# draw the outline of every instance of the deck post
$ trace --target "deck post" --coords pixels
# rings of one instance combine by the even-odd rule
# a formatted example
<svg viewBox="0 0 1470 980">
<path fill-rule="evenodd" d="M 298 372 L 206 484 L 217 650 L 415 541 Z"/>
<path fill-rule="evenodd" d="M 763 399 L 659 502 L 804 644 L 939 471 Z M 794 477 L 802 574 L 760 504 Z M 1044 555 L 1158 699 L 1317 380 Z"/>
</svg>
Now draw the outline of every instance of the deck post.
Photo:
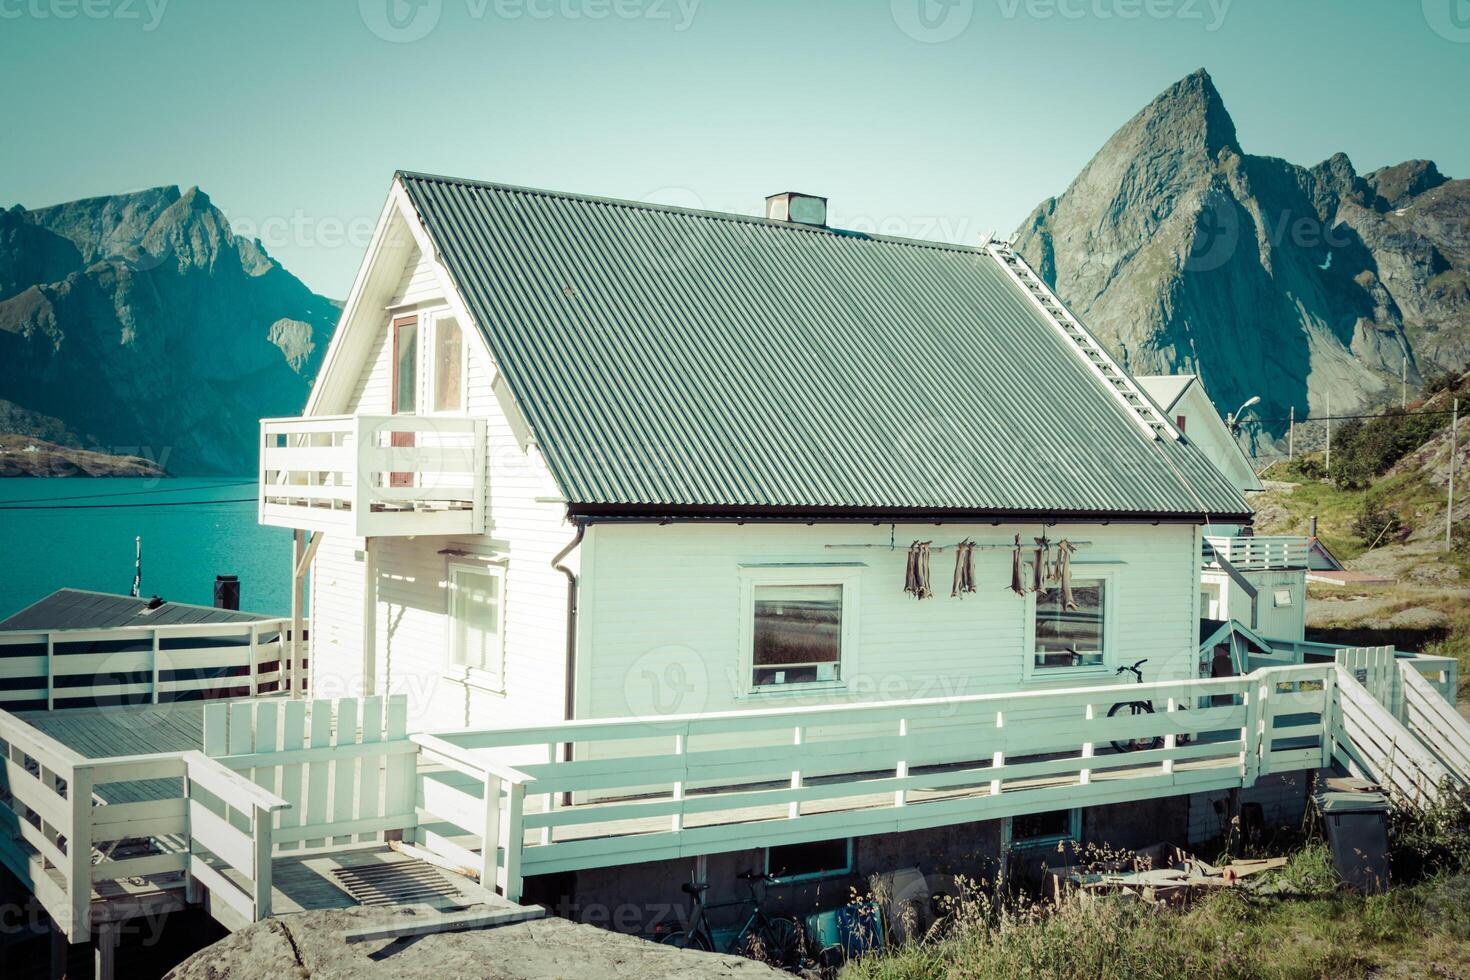
<svg viewBox="0 0 1470 980">
<path fill-rule="evenodd" d="M 290 675 L 291 697 L 298 699 L 303 696 L 301 680 L 302 639 L 303 627 L 303 579 L 298 571 L 305 551 L 305 532 L 299 528 L 292 531 L 291 584 L 291 612 Z"/>
<path fill-rule="evenodd" d="M 895 768 L 895 776 L 900 779 L 906 778 L 909 774 L 909 767 L 906 757 L 898 761 Z M 908 719 L 899 718 L 898 737 L 905 745 L 909 733 Z M 907 794 L 906 789 L 900 789 L 895 792 L 894 806 L 899 807 L 905 806 L 907 801 Z"/>
<path fill-rule="evenodd" d="M 262 921 L 270 916 L 272 903 L 273 817 L 271 810 L 257 805 L 253 809 L 252 837 L 253 843 L 252 875 L 253 899 L 255 921 Z"/>
<path fill-rule="evenodd" d="M 1247 716 L 1245 725 L 1242 731 L 1242 786 L 1253 786 L 1261 769 L 1261 739 L 1262 704 L 1268 685 L 1256 680 L 1247 691 Z"/>
<path fill-rule="evenodd" d="M 95 941 L 94 966 L 96 980 L 114 980 L 116 973 L 116 962 L 119 939 L 118 924 L 113 922 L 99 924 Z"/>
<path fill-rule="evenodd" d="M 1177 747 L 1177 734 L 1175 730 L 1176 714 L 1179 699 L 1171 697 L 1166 700 L 1166 717 L 1169 722 L 1169 726 L 1164 737 L 1164 749 L 1172 755 L 1162 761 L 1162 773 L 1171 776 L 1174 772 L 1174 760 L 1172 753 Z"/>
<path fill-rule="evenodd" d="M 1095 751 L 1095 743 L 1089 740 L 1082 744 L 1080 755 L 1082 759 L 1093 759 Z M 1079 785 L 1088 785 L 1091 781 L 1091 768 L 1084 768 L 1079 771 Z M 1089 703 L 1084 706 L 1084 720 L 1089 723 L 1095 719 L 1095 708 L 1093 704 Z M 1091 731 L 1091 724 L 1085 726 Z"/>
<path fill-rule="evenodd" d="M 682 732 L 675 735 L 674 752 L 675 756 L 684 756 L 687 750 L 686 735 Z M 682 779 L 674 782 L 672 789 L 672 800 L 681 802 L 685 797 L 685 784 Z M 671 817 L 671 831 L 676 833 L 682 831 L 683 819 L 683 812 L 675 812 Z"/>
<path fill-rule="evenodd" d="M 70 825 L 67 829 L 67 894 L 71 909 L 71 926 L 69 937 L 75 941 L 85 942 L 91 930 L 92 862 L 92 775 L 89 768 L 79 765 L 65 773 L 68 799 L 71 811 Z"/>
<path fill-rule="evenodd" d="M 1336 742 L 1335 733 L 1337 725 L 1337 710 L 1336 701 L 1337 671 L 1335 665 L 1330 665 L 1323 678 L 1323 691 L 1324 699 L 1321 717 L 1322 732 L 1321 739 L 1322 749 L 1321 768 L 1331 768 L 1336 752 Z"/>
<path fill-rule="evenodd" d="M 521 854 L 524 843 L 524 829 L 523 822 L 525 787 L 524 782 L 509 782 L 505 832 L 503 838 L 505 854 L 505 878 L 504 897 L 510 901 L 519 903 L 522 889 Z"/>
<path fill-rule="evenodd" d="M 46 635 L 46 697 L 48 710 L 53 710 L 55 706 L 54 638 L 54 634 L 48 631 Z"/>
<path fill-rule="evenodd" d="M 151 671 L 150 702 L 157 705 L 160 700 L 159 690 L 160 672 L 160 650 L 161 644 L 158 630 L 156 626 L 151 632 L 152 636 L 151 649 Z M 255 693 L 253 684 L 251 694 Z"/>
<path fill-rule="evenodd" d="M 1004 750 L 998 750 L 993 753 L 992 763 L 993 767 L 998 768 L 1004 765 L 1005 755 Z M 995 725 L 997 732 L 997 738 L 1000 739 L 1003 732 L 1004 720 L 1002 711 L 997 711 L 995 717 Z M 1002 791 L 1002 780 L 997 778 L 991 780 L 990 791 L 992 796 L 1000 795 Z"/>
<path fill-rule="evenodd" d="M 498 859 L 497 852 L 502 842 L 500 801 L 501 779 L 487 770 L 484 774 L 484 787 L 483 810 L 484 826 L 482 837 L 480 883 L 483 888 L 493 892 L 497 884 L 498 872 Z"/>
<path fill-rule="evenodd" d="M 805 726 L 798 725 L 793 728 L 793 746 L 800 746 L 804 744 Z M 802 778 L 800 769 L 795 769 L 791 772 L 790 785 L 791 790 L 799 790 L 802 785 Z M 793 819 L 800 816 L 800 800 L 792 800 L 788 806 L 788 817 Z"/>
</svg>

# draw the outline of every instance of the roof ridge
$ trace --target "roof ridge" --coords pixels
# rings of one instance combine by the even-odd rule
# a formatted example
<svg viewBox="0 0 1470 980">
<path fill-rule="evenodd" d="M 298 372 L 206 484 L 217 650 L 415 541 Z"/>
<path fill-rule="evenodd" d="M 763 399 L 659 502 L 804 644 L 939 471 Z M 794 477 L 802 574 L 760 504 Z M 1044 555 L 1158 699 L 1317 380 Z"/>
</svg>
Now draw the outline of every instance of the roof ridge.
<svg viewBox="0 0 1470 980">
<path fill-rule="evenodd" d="M 974 246 L 933 240 L 884 235 L 824 225 L 818 226 L 732 212 L 682 207 L 652 202 L 513 184 L 502 182 L 412 171 L 400 169 L 394 172 L 396 177 L 427 182 L 437 182 L 609 206 L 673 214 L 752 225 L 776 230 L 947 251 L 983 256 L 995 260 L 982 244 Z"/>
</svg>

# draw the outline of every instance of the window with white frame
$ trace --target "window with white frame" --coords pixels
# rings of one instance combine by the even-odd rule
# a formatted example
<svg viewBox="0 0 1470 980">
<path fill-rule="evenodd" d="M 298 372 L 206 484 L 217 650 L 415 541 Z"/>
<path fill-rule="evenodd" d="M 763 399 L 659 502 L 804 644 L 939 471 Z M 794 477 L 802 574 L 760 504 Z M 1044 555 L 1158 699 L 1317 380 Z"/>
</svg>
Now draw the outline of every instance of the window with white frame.
<svg viewBox="0 0 1470 980">
<path fill-rule="evenodd" d="M 497 565 L 472 565 L 450 564 L 448 578 L 449 664 L 469 677 L 485 682 L 498 689 L 503 687 L 503 641 L 505 568 Z"/>
<path fill-rule="evenodd" d="M 1112 577 L 1104 573 L 1079 572 L 1073 574 L 1070 584 L 1071 603 L 1058 584 L 1034 594 L 1029 629 L 1032 639 L 1031 673 L 1102 668 L 1106 662 L 1110 628 L 1109 613 L 1112 597 Z"/>
<path fill-rule="evenodd" d="M 840 685 L 843 681 L 843 662 L 854 637 L 853 570 L 814 567 L 802 569 L 763 569 L 747 571 L 745 625 L 748 637 L 746 645 L 751 690 L 760 692 Z"/>
<path fill-rule="evenodd" d="M 432 383 L 432 411 L 437 412 L 460 412 L 465 410 L 467 353 L 462 330 L 456 318 L 451 315 L 443 314 L 432 318 L 432 361 L 430 368 Z"/>
</svg>

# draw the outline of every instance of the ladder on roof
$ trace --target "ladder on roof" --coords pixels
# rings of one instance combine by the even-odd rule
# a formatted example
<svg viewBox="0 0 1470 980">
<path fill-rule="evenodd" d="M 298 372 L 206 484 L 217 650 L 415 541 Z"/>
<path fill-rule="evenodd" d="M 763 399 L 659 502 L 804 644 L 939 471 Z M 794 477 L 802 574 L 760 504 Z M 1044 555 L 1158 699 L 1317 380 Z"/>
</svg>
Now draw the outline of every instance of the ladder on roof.
<svg viewBox="0 0 1470 980">
<path fill-rule="evenodd" d="M 984 247 L 1017 284 L 1069 345 L 1113 394 L 1150 439 L 1181 439 L 1180 434 L 1125 372 L 1020 255 L 1013 250 L 1009 242 L 991 239 Z"/>
</svg>

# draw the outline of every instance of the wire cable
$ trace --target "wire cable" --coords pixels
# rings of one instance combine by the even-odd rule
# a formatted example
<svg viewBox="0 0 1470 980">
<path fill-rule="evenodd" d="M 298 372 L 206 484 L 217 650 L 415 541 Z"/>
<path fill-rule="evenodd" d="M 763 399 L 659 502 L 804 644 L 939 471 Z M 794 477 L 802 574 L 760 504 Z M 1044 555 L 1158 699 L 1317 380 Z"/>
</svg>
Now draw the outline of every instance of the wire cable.
<svg viewBox="0 0 1470 980">
<path fill-rule="evenodd" d="M 197 506 L 256 502 L 258 497 L 224 499 L 112 504 L 41 505 L 35 504 L 28 504 L 17 506 L 0 505 L 0 511 L 13 511 L 106 509 Z"/>
<path fill-rule="evenodd" d="M 200 491 L 212 489 L 222 489 L 255 484 L 257 480 L 249 480 L 217 484 L 212 487 L 200 486 L 179 487 L 97 494 L 75 495 L 56 497 L 43 497 L 19 498 L 12 500 L 0 500 L 0 506 L 25 503 L 44 503 L 61 500 L 110 499 L 115 497 Z"/>
</svg>

